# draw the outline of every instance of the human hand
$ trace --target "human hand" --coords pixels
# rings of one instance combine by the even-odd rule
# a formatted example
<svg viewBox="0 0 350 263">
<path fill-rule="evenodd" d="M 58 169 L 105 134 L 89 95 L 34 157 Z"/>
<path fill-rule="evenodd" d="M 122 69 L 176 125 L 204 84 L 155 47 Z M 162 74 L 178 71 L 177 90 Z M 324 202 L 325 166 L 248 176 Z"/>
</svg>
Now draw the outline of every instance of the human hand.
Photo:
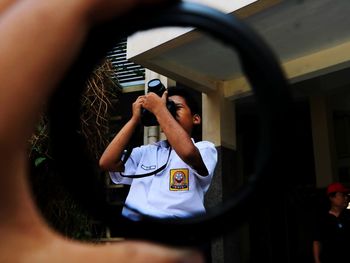
<svg viewBox="0 0 350 263">
<path fill-rule="evenodd" d="M 192 250 L 176 249 L 157 244 L 152 244 L 147 242 L 135 241 L 123 241 L 107 248 L 108 249 L 113 249 L 118 256 L 114 256 L 113 258 L 117 258 L 119 260 L 116 262 L 141 263 L 151 262 L 154 263 L 204 263 L 203 255 L 196 251 Z"/>
<path fill-rule="evenodd" d="M 0 243 L 0 262 L 108 262 L 131 263 L 152 262 L 156 263 L 189 262 L 202 262 L 198 254 L 191 254 L 182 251 L 144 242 L 129 241 L 103 246 L 91 245 L 69 240 L 61 236 L 48 227 L 39 213 L 31 194 L 28 178 L 24 178 L 28 174 L 27 155 L 27 141 L 35 125 L 38 116 L 52 91 L 63 77 L 83 44 L 89 28 L 97 21 L 103 21 L 126 12 L 138 4 L 149 4 L 167 1 L 155 0 L 53 0 L 48 1 L 28 0 L 0 0 L 0 12 L 1 16 L 0 31 L 1 46 L 0 51 L 0 77 L 1 81 L 0 126 L 2 157 L 0 175 L 0 211 L 3 218 L 16 220 L 0 220 L 0 232 L 2 237 L 6 238 L 6 242 Z"/>
<path fill-rule="evenodd" d="M 203 256 L 198 252 L 193 250 L 177 249 L 158 244 L 142 241 L 121 241 L 110 244 L 83 243 L 65 238 L 51 231 L 48 232 L 47 229 L 31 221 L 29 224 L 34 224 L 29 232 L 24 232 L 20 227 L 12 228 L 17 225 L 13 222 L 5 227 L 1 227 L 3 223 L 0 223 L 0 232 L 7 238 L 7 242 L 0 243 L 0 262 L 24 262 L 33 263 L 48 262 L 59 263 L 63 262 L 68 263 L 93 263 L 97 262 L 110 263 L 146 263 L 150 262 L 155 263 L 204 263 Z M 25 227 L 30 227 L 25 223 Z"/>
<path fill-rule="evenodd" d="M 160 98 L 156 93 L 152 92 L 149 92 L 145 97 L 142 104 L 142 107 L 151 112 L 155 115 L 157 115 L 157 111 L 158 112 L 165 109 L 166 108 L 167 92 L 166 90 Z"/>
<path fill-rule="evenodd" d="M 178 2 L 178 0 L 121 0 L 117 1 L 103 0 L 91 0 L 94 2 L 92 6 L 91 18 L 94 20 L 101 21 L 107 20 L 111 18 L 122 14 L 130 10 L 131 9 L 136 6 L 146 5 L 159 4 L 169 2 Z"/>
<path fill-rule="evenodd" d="M 145 95 L 141 96 L 139 96 L 132 105 L 132 118 L 139 123 L 141 119 L 141 112 L 142 104 L 143 104 L 145 99 Z"/>
</svg>

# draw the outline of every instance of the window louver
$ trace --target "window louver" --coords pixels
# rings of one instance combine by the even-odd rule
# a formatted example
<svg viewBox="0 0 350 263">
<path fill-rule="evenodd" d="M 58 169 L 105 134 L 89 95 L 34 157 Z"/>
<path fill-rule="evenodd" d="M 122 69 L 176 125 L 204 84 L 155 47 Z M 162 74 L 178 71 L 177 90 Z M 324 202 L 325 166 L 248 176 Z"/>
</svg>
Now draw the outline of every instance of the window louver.
<svg viewBox="0 0 350 263">
<path fill-rule="evenodd" d="M 124 39 L 116 45 L 110 52 L 108 52 L 107 56 L 110 60 L 113 66 L 115 67 L 117 76 L 116 76 L 121 86 L 125 87 L 144 84 L 144 79 L 145 71 L 143 67 L 132 62 L 126 59 L 127 39 Z"/>
</svg>

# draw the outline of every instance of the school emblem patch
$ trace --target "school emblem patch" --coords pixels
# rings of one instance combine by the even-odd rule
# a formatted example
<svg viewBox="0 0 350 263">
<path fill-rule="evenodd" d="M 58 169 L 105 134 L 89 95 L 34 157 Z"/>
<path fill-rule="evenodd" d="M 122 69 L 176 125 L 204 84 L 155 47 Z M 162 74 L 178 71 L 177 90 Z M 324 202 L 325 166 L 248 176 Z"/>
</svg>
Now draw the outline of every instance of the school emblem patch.
<svg viewBox="0 0 350 263">
<path fill-rule="evenodd" d="M 188 191 L 189 189 L 189 170 L 186 168 L 182 169 L 171 169 L 170 172 L 170 183 L 169 187 L 170 191 Z"/>
</svg>

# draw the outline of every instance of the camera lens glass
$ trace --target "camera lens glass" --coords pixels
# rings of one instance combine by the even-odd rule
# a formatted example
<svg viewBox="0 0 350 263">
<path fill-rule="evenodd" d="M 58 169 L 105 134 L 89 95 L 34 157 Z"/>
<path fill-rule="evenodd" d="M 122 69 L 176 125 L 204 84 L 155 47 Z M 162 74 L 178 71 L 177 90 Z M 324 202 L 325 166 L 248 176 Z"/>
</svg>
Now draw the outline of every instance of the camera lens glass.
<svg viewBox="0 0 350 263">
<path fill-rule="evenodd" d="M 155 79 L 150 81 L 149 80 L 148 87 L 150 88 L 154 88 L 160 85 L 161 85 L 161 83 L 159 79 Z"/>
</svg>

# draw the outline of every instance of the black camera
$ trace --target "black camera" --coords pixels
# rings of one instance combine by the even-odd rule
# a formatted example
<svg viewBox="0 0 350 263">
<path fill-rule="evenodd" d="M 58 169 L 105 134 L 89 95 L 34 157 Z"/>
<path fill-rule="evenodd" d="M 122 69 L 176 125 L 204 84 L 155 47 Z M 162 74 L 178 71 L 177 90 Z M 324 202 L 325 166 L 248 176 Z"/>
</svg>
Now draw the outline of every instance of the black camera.
<svg viewBox="0 0 350 263">
<path fill-rule="evenodd" d="M 153 79 L 148 82 L 148 93 L 153 92 L 157 94 L 157 95 L 161 97 L 166 90 L 165 86 L 163 85 L 159 79 Z M 145 126 L 154 126 L 159 125 L 157 120 L 155 116 L 149 111 L 143 108 L 141 110 L 141 123 Z M 169 111 L 174 118 L 175 118 L 176 114 L 176 106 L 174 102 L 170 100 L 167 99 L 166 106 Z"/>
</svg>

